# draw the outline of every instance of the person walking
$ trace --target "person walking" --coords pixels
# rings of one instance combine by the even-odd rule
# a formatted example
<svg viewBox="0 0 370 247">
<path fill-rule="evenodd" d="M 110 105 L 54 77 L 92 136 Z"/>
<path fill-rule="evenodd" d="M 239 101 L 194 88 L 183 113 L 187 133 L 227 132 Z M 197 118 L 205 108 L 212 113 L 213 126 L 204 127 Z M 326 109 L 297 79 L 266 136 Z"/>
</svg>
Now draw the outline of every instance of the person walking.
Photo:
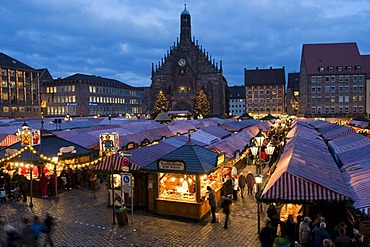
<svg viewBox="0 0 370 247">
<path fill-rule="evenodd" d="M 312 220 L 308 217 L 306 216 L 302 222 L 300 223 L 299 232 L 299 240 L 302 247 L 308 247 L 309 245 L 311 229 L 310 230 L 309 224 Z"/>
<path fill-rule="evenodd" d="M 42 197 L 44 198 L 48 197 L 47 194 L 47 190 L 49 181 L 47 177 L 46 177 L 44 173 L 43 172 L 40 178 L 40 184 Z"/>
<path fill-rule="evenodd" d="M 233 200 L 236 201 L 237 201 L 237 196 L 239 187 L 238 176 L 239 175 L 235 174 L 232 181 L 233 185 Z"/>
<path fill-rule="evenodd" d="M 46 234 L 46 238 L 45 241 L 44 246 L 47 246 L 48 243 L 51 247 L 55 246 L 54 245 L 52 238 L 52 231 L 54 223 L 54 219 L 50 214 L 48 211 L 46 214 L 46 218 L 45 218 L 42 232 Z"/>
<path fill-rule="evenodd" d="M 39 216 L 35 215 L 34 214 L 33 220 L 32 227 L 31 225 L 32 229 L 34 238 L 34 245 L 37 246 L 38 244 L 38 242 L 37 242 L 42 231 L 43 225 L 40 220 Z"/>
<path fill-rule="evenodd" d="M 90 180 L 92 189 L 93 191 L 94 199 L 98 198 L 96 196 L 96 192 L 98 188 L 98 178 L 97 174 L 92 174 L 89 180 Z"/>
<path fill-rule="evenodd" d="M 223 195 L 226 196 L 231 195 L 233 192 L 233 184 L 231 179 L 229 175 L 226 176 L 226 180 L 223 184 L 223 193 L 224 191 Z"/>
<path fill-rule="evenodd" d="M 228 229 L 228 223 L 230 212 L 230 207 L 232 203 L 231 198 L 228 196 L 223 196 L 222 199 L 222 204 L 221 206 L 225 215 L 225 218 L 224 229 Z"/>
<path fill-rule="evenodd" d="M 255 184 L 255 177 L 251 171 L 249 171 L 246 177 L 246 181 L 248 189 L 248 195 L 252 195 L 253 192 L 253 188 Z"/>
<path fill-rule="evenodd" d="M 209 186 L 207 186 L 207 189 L 209 193 L 208 201 L 211 208 L 212 219 L 211 223 L 216 223 L 216 208 L 217 204 L 216 199 L 216 194 L 214 190 Z"/>
<path fill-rule="evenodd" d="M 242 173 L 244 172 L 241 172 L 238 181 L 239 179 L 239 186 L 242 199 L 244 198 L 244 190 L 246 183 L 246 178 L 244 174 Z"/>
<path fill-rule="evenodd" d="M 261 242 L 262 247 L 273 247 L 275 236 L 275 232 L 271 224 L 271 221 L 268 220 L 266 223 L 266 225 L 261 231 L 259 237 L 260 242 Z"/>
<path fill-rule="evenodd" d="M 34 236 L 33 232 L 32 225 L 27 217 L 23 219 L 24 226 L 21 233 L 21 246 L 28 247 L 34 247 L 35 245 Z"/>
</svg>

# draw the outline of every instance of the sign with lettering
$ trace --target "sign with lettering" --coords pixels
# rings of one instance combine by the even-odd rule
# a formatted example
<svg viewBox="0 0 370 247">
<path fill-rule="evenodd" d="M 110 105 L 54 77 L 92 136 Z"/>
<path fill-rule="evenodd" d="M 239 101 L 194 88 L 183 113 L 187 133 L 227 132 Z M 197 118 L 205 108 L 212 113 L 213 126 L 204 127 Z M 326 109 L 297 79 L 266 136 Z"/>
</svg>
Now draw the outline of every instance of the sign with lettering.
<svg viewBox="0 0 370 247">
<path fill-rule="evenodd" d="M 19 151 L 16 149 L 6 149 L 5 152 L 5 156 L 11 156 L 17 153 Z"/>
<path fill-rule="evenodd" d="M 163 160 L 159 160 L 158 163 L 158 169 L 161 170 L 166 170 L 181 171 L 185 171 L 185 162 L 183 161 L 173 161 Z"/>
<path fill-rule="evenodd" d="M 58 156 L 61 155 L 63 155 L 63 153 L 76 153 L 76 151 L 75 146 L 70 146 L 66 147 L 62 147 L 59 149 Z"/>
</svg>

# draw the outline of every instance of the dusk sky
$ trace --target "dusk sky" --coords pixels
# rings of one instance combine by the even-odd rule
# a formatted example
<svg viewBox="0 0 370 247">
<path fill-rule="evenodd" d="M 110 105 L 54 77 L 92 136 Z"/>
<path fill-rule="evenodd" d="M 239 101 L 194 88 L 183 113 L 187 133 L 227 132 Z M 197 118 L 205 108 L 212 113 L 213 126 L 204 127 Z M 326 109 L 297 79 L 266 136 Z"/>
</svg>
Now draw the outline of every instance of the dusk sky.
<svg viewBox="0 0 370 247">
<path fill-rule="evenodd" d="M 133 86 L 150 86 L 151 66 L 158 63 L 180 35 L 180 15 L 184 8 L 185 1 L 163 0 L 44 0 L 1 0 L 0 11 L 2 22 L 0 41 L 0 51 L 36 69 L 47 68 L 54 78 L 65 77 L 78 73 L 94 75 L 118 80 Z M 285 65 L 286 73 L 299 72 L 302 44 L 323 43 L 357 42 L 361 54 L 370 54 L 370 0 L 285 0 L 281 1 L 265 0 L 205 0 L 201 1 L 186 0 L 187 8 L 191 15 L 192 34 L 218 64 L 222 59 L 223 73 L 229 85 L 243 85 L 244 69 L 267 68 L 280 68 Z"/>
</svg>

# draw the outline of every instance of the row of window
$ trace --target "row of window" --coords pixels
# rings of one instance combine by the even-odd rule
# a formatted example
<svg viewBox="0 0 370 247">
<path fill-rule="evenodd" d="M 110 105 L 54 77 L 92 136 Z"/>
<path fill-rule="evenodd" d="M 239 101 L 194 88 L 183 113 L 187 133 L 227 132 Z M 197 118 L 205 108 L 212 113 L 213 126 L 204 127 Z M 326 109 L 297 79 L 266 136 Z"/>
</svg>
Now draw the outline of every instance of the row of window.
<svg viewBox="0 0 370 247">
<path fill-rule="evenodd" d="M 259 92 L 260 95 L 270 95 L 270 89 L 260 89 Z M 271 90 L 271 94 L 274 95 L 276 95 L 277 92 L 276 89 L 272 89 L 274 90 Z M 258 89 L 254 89 L 254 94 L 257 95 L 258 93 Z M 282 93 L 282 89 L 278 89 L 278 94 L 281 95 Z M 248 90 L 248 94 L 249 96 L 252 95 L 252 90 Z"/>
<path fill-rule="evenodd" d="M 15 112 L 30 113 L 36 113 L 40 110 L 39 109 L 38 107 L 2 107 L 1 109 L 0 107 L 0 111 L 2 110 L 3 113 Z"/>
<path fill-rule="evenodd" d="M 311 113 L 314 114 L 319 114 L 323 113 L 327 114 L 344 113 L 349 113 L 350 107 L 348 106 L 341 106 L 337 107 L 331 106 L 333 107 L 325 107 L 324 112 L 322 112 L 322 108 L 320 107 L 312 107 L 311 109 Z M 352 112 L 350 113 L 363 113 L 363 106 L 354 106 L 352 108 Z"/>
<path fill-rule="evenodd" d="M 329 66 L 325 68 L 326 67 L 322 66 L 318 67 L 318 69 L 320 72 L 324 72 L 325 70 L 330 72 L 334 72 L 334 71 L 336 68 L 336 71 L 340 72 L 344 71 L 344 69 L 347 71 L 352 71 L 353 69 L 357 71 L 361 71 L 362 69 L 363 68 L 359 65 L 355 65 L 357 66 L 338 66 L 335 68 L 333 67 L 335 66 Z"/>
<path fill-rule="evenodd" d="M 114 95 L 122 95 L 136 97 L 141 97 L 143 96 L 143 92 L 141 91 L 137 91 L 124 89 L 110 88 L 103 87 L 89 86 L 89 92 L 92 93 L 98 93 Z"/>
<path fill-rule="evenodd" d="M 232 105 L 229 107 L 234 108 L 239 108 L 237 107 L 241 108 L 244 108 L 245 106 L 245 104 L 241 104 L 243 105 Z"/>
<path fill-rule="evenodd" d="M 248 108 L 248 112 L 253 112 L 252 109 L 254 109 L 254 112 L 258 112 L 259 111 L 263 112 L 265 111 L 269 112 L 273 111 L 271 112 L 276 112 L 276 109 L 279 113 L 280 112 L 282 111 L 282 107 L 279 106 L 278 108 L 274 107 L 270 108 L 271 107 L 265 107 L 267 108 L 262 107 L 258 108 L 259 107 L 253 107 L 255 108 L 250 107 Z"/>
<path fill-rule="evenodd" d="M 76 108 L 76 106 L 51 106 L 46 108 L 47 115 L 66 115 L 68 114 L 72 116 L 75 115 L 77 115 Z"/>
<path fill-rule="evenodd" d="M 335 76 L 337 75 L 332 75 L 330 76 L 324 76 L 324 81 L 327 83 L 334 83 L 338 81 L 339 82 L 350 82 L 351 75 L 341 75 Z M 364 82 L 364 76 L 362 75 L 352 75 L 352 82 Z M 323 76 L 311 76 L 311 83 L 322 83 L 322 80 Z"/>
<path fill-rule="evenodd" d="M 350 98 L 349 96 L 325 96 L 325 103 L 345 102 L 350 102 Z M 351 102 L 364 102 L 364 96 L 352 96 L 352 100 Z M 322 104 L 322 100 L 321 96 L 317 96 L 319 97 L 311 97 L 311 103 L 315 104 L 316 103 L 320 104 L 321 102 Z"/>
<path fill-rule="evenodd" d="M 234 103 L 243 102 L 246 100 L 242 99 L 231 99 L 230 102 L 232 103 L 236 102 Z"/>
<path fill-rule="evenodd" d="M 76 102 L 76 96 L 74 95 L 70 95 L 72 96 L 59 96 L 51 97 L 47 97 L 47 102 L 50 103 L 72 103 Z"/>
<path fill-rule="evenodd" d="M 265 101 L 268 105 L 270 102 L 274 104 L 276 103 L 276 98 L 271 98 L 273 99 L 268 98 L 264 99 L 265 98 L 260 98 L 259 101 L 256 97 L 252 102 L 252 99 L 248 99 L 248 104 L 253 104 L 251 103 L 258 104 L 258 102 L 262 104 L 264 104 Z M 278 101 L 278 103 L 283 103 L 283 99 L 281 98 L 279 98 Z"/>
<path fill-rule="evenodd" d="M 363 92 L 364 90 L 364 86 L 360 85 L 353 85 L 352 88 L 352 92 Z M 335 93 L 336 91 L 336 86 L 325 86 L 324 89 L 325 91 L 323 92 L 328 93 Z M 311 89 L 311 93 L 322 93 L 322 87 L 320 86 L 312 86 Z M 338 86 L 338 92 L 350 92 L 350 86 Z"/>
<path fill-rule="evenodd" d="M 111 97 L 106 97 L 90 96 L 89 99 L 90 102 L 93 103 L 100 103 L 117 104 L 123 104 L 127 103 L 132 104 L 139 104 L 139 99 L 135 98 L 127 99 L 123 98 Z"/>
<path fill-rule="evenodd" d="M 92 115 L 99 115 L 118 114 L 123 114 L 128 113 L 133 114 L 137 114 L 142 112 L 140 107 L 132 106 L 134 107 L 122 107 L 124 106 L 118 107 L 112 107 L 112 108 L 105 106 L 90 106 L 89 110 L 89 114 Z"/>
<path fill-rule="evenodd" d="M 61 86 L 56 86 L 50 87 L 46 87 L 46 93 L 62 93 L 66 92 L 68 93 L 75 92 L 75 85 L 65 85 Z"/>
<path fill-rule="evenodd" d="M 17 75 L 18 78 L 23 78 L 25 74 L 26 79 L 27 78 L 29 78 L 32 73 L 32 77 L 35 78 L 37 77 L 35 72 L 27 72 L 15 70 L 9 70 L 9 73 L 10 77 L 15 77 Z M 8 74 L 8 69 L 1 69 L 1 72 L 2 76 L 7 76 Z"/>
</svg>

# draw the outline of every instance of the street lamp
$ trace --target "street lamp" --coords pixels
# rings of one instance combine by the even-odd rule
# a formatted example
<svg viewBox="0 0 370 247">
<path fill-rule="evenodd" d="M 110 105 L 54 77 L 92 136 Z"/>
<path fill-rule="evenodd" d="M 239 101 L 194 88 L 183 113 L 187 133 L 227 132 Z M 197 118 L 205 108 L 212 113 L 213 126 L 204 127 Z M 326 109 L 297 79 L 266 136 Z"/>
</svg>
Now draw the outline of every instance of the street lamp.
<svg viewBox="0 0 370 247">
<path fill-rule="evenodd" d="M 255 181 L 257 185 L 256 199 L 257 207 L 257 222 L 258 230 L 258 234 L 260 234 L 260 211 L 261 213 L 260 207 L 259 198 L 260 186 L 262 182 L 262 176 L 260 174 L 256 174 L 255 177 Z"/>
<path fill-rule="evenodd" d="M 256 172 L 257 174 L 261 174 L 261 165 L 265 164 L 269 164 L 269 163 L 271 160 L 272 155 L 274 152 L 275 147 L 270 143 L 266 146 L 265 151 L 268 156 L 268 160 L 263 160 L 261 155 L 262 151 L 262 147 L 265 140 L 265 136 L 263 134 L 261 128 L 258 133 L 252 140 L 252 141 L 254 144 L 255 145 L 251 147 L 251 151 L 256 163 Z"/>
<path fill-rule="evenodd" d="M 64 117 L 65 122 L 67 122 L 67 123 L 71 121 L 72 121 L 72 117 L 68 114 Z"/>
</svg>

